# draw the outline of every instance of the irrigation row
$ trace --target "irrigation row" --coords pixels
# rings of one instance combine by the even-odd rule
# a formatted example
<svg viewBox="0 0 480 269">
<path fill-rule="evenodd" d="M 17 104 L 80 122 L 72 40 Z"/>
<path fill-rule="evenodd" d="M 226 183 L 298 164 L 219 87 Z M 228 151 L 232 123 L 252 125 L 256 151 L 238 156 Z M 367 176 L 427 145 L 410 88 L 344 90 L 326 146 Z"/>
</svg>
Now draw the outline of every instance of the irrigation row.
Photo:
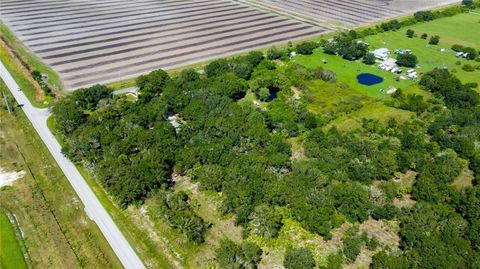
<svg viewBox="0 0 480 269">
<path fill-rule="evenodd" d="M 2 0 L 2 19 L 32 51 L 58 72 L 67 88 L 79 87 L 92 83 L 115 79 L 160 68 L 166 68 L 275 43 L 316 35 L 327 30 L 327 27 L 318 27 L 246 5 L 227 0 L 145 0 L 132 2 L 128 0 L 33 0 L 29 1 L 9 0 Z"/>
</svg>

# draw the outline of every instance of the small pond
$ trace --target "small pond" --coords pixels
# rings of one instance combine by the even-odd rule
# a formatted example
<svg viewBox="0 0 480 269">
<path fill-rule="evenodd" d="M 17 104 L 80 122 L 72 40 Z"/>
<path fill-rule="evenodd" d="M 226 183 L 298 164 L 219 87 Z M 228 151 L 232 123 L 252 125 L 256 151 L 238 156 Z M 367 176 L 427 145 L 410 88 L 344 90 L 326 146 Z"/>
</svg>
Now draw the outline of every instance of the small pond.
<svg viewBox="0 0 480 269">
<path fill-rule="evenodd" d="M 383 78 L 382 77 L 367 73 L 362 73 L 357 76 L 357 80 L 360 84 L 368 86 L 371 86 L 383 82 Z"/>
</svg>

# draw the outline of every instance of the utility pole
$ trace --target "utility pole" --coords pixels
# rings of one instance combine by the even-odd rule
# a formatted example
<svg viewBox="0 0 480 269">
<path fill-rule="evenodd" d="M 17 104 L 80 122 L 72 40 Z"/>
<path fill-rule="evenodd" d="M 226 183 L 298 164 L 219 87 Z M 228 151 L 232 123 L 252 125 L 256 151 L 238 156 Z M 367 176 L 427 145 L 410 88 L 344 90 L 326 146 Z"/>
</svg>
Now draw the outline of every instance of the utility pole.
<svg viewBox="0 0 480 269">
<path fill-rule="evenodd" d="M 4 100 L 8 110 L 9 114 L 13 113 L 12 112 L 11 108 L 8 102 L 8 96 L 4 93 L 6 92 L 2 92 L 3 94 Z"/>
</svg>

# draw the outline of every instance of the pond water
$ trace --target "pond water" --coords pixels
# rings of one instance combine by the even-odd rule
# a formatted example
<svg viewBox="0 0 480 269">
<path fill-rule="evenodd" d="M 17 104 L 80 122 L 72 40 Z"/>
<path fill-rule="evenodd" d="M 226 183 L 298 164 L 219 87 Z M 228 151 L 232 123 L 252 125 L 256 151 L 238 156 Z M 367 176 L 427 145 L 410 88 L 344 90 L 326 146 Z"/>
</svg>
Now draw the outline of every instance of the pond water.
<svg viewBox="0 0 480 269">
<path fill-rule="evenodd" d="M 270 90 L 270 95 L 268 101 L 273 101 L 277 96 L 278 90 Z"/>
<path fill-rule="evenodd" d="M 383 82 L 383 78 L 382 77 L 367 73 L 362 73 L 357 76 L 357 80 L 360 84 L 368 86 L 371 86 Z"/>
</svg>

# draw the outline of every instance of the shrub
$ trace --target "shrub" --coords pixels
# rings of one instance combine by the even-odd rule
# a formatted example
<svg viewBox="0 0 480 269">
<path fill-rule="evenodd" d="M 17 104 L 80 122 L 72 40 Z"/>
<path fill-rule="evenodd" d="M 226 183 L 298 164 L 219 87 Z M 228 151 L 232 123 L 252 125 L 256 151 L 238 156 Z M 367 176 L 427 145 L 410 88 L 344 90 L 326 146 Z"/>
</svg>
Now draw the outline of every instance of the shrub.
<svg viewBox="0 0 480 269">
<path fill-rule="evenodd" d="M 414 12 L 414 16 L 416 20 L 421 22 L 422 21 L 429 21 L 433 20 L 433 15 L 431 11 L 419 11 L 415 13 Z"/>
<path fill-rule="evenodd" d="M 290 269 L 309 269 L 315 267 L 316 264 L 313 255 L 309 249 L 305 248 L 299 248 L 297 249 L 288 249 L 286 252 L 284 260 L 284 264 L 285 268 Z"/>
<path fill-rule="evenodd" d="M 462 69 L 467 72 L 473 72 L 475 71 L 475 67 L 469 64 L 464 64 L 466 65 L 463 65 Z"/>
<path fill-rule="evenodd" d="M 413 38 L 415 33 L 412 29 L 408 29 L 406 32 L 407 37 L 409 38 Z"/>
<path fill-rule="evenodd" d="M 428 34 L 424 33 L 421 35 L 421 39 L 427 39 L 428 38 Z"/>
<path fill-rule="evenodd" d="M 466 83 L 465 86 L 473 89 L 478 87 L 478 83 L 474 82 L 470 82 L 472 83 Z"/>
<path fill-rule="evenodd" d="M 429 41 L 429 44 L 432 45 L 437 45 L 439 43 L 440 37 L 437 35 L 433 36 L 432 36 Z"/>
<path fill-rule="evenodd" d="M 280 59 L 282 56 L 282 52 L 278 49 L 275 47 L 271 47 L 267 52 L 267 57 L 269 60 L 273 60 Z"/>
<path fill-rule="evenodd" d="M 317 48 L 317 44 L 314 42 L 304 42 L 296 46 L 296 49 L 297 53 L 307 55 L 309 55 L 313 53 L 313 50 Z"/>
<path fill-rule="evenodd" d="M 366 65 L 371 65 L 375 63 L 375 56 L 371 53 L 367 53 L 363 58 L 363 63 L 368 64 Z"/>
</svg>

